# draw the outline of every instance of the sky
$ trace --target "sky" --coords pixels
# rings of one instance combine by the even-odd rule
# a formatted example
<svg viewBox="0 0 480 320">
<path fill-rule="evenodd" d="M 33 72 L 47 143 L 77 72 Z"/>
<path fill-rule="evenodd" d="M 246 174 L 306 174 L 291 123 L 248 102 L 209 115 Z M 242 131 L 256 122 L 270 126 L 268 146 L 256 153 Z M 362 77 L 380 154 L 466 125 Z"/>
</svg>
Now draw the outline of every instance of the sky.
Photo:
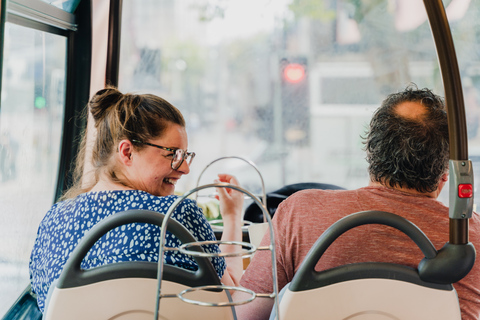
<svg viewBox="0 0 480 320">
<path fill-rule="evenodd" d="M 210 22 L 207 28 L 207 41 L 211 44 L 215 44 L 226 38 L 242 37 L 246 37 L 259 32 L 273 30 L 275 23 L 275 19 L 283 18 L 288 12 L 287 6 L 290 0 L 232 0 L 219 3 L 226 4 L 225 18 L 217 18 Z"/>
</svg>

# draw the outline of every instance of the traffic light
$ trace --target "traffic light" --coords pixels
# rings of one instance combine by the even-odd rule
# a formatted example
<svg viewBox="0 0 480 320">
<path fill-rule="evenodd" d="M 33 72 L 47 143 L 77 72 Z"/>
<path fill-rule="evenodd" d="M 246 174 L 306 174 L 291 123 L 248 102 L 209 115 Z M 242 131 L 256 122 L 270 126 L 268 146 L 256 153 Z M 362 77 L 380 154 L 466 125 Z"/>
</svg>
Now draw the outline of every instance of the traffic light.
<svg viewBox="0 0 480 320">
<path fill-rule="evenodd" d="M 305 77 L 305 73 L 306 71 L 304 65 L 296 63 L 287 63 L 283 71 L 284 73 L 285 81 L 291 83 L 297 83 L 302 81 Z"/>
<path fill-rule="evenodd" d="M 309 85 L 308 76 L 307 59 L 302 57 L 297 57 L 293 58 L 285 58 L 280 61 L 281 87 L 282 115 L 282 121 L 284 136 L 284 142 L 288 144 L 301 145 L 308 145 L 310 138 L 310 117 L 309 94 Z"/>
</svg>

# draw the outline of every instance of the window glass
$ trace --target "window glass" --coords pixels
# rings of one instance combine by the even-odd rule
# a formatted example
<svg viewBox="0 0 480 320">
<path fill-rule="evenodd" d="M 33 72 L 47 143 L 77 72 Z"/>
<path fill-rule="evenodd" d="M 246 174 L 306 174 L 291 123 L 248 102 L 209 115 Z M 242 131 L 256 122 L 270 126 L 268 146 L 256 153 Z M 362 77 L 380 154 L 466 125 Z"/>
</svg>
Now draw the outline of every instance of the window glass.
<svg viewBox="0 0 480 320">
<path fill-rule="evenodd" d="M 80 0 L 40 0 L 42 1 L 55 6 L 67 12 L 72 13 L 74 12 L 80 2 Z"/>
<path fill-rule="evenodd" d="M 190 174 L 182 179 L 179 189 L 185 191 L 195 186 L 199 174 L 208 163 L 221 156 L 243 156 L 257 164 L 264 177 L 268 192 L 289 184 L 301 182 L 320 182 L 334 184 L 350 189 L 365 186 L 368 182 L 367 166 L 363 149 L 362 139 L 372 114 L 386 95 L 403 89 L 413 81 L 419 88 L 428 87 L 443 96 L 443 86 L 434 45 L 423 2 L 419 0 L 399 1 L 228 0 L 136 0 L 125 0 L 123 7 L 120 89 L 124 91 L 150 92 L 162 96 L 178 107 L 186 117 L 189 136 L 189 148 L 197 154 Z M 471 148 L 480 146 L 478 131 L 479 102 L 477 92 L 480 87 L 479 69 L 478 28 L 475 23 L 479 16 L 480 1 L 444 1 L 453 30 L 465 91 Z M 246 163 L 232 161 L 218 166 L 218 170 L 235 173 L 245 187 L 259 190 L 259 180 Z M 442 194 L 441 200 L 448 203 L 448 196 Z"/>
<path fill-rule="evenodd" d="M 58 170 L 63 120 L 66 60 L 66 38 L 27 28 L 6 22 L 5 33 L 0 118 L 0 209 L 0 282 L 2 286 L 0 293 L 0 314 L 4 314 L 29 283 L 28 267 L 29 257 L 40 221 L 54 200 Z"/>
</svg>

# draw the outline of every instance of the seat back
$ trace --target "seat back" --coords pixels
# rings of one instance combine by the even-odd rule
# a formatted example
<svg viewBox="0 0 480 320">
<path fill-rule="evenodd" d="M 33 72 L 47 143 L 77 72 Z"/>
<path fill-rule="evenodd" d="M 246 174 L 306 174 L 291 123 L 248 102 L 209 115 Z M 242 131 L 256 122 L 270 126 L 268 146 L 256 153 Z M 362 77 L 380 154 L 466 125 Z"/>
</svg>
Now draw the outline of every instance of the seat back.
<svg viewBox="0 0 480 320">
<path fill-rule="evenodd" d="M 348 270 L 348 266 L 335 271 L 343 274 L 345 280 L 307 290 L 292 291 L 290 284 L 281 295 L 280 310 L 280 319 L 303 319 L 307 320 L 321 319 L 388 320 L 420 320 L 424 319 L 461 320 L 460 309 L 456 292 L 452 285 L 436 285 L 422 282 L 414 270 L 394 270 L 399 266 L 384 264 L 357 264 Z"/>
<path fill-rule="evenodd" d="M 103 281 L 85 286 L 73 288 L 55 288 L 51 295 L 48 308 L 43 319 L 87 319 L 150 320 L 154 319 L 154 314 L 157 285 L 157 279 L 137 278 L 124 278 L 112 280 Z M 160 319 L 174 320 L 179 319 L 235 319 L 230 308 L 196 306 L 185 302 L 175 297 L 170 298 L 163 298 L 160 305 Z M 216 292 L 201 291 L 192 293 L 188 298 L 195 300 L 218 303 L 229 301 L 224 291 Z M 181 284 L 169 281 L 162 281 L 162 293 L 176 295 L 189 287 Z"/>
<path fill-rule="evenodd" d="M 106 319 L 131 320 L 153 319 L 157 296 L 157 263 L 140 261 L 134 262 L 123 262 L 105 265 L 86 270 L 79 268 L 82 260 L 96 241 L 110 230 L 122 225 L 130 223 L 148 223 L 161 226 L 165 216 L 157 212 L 142 210 L 130 210 L 125 212 L 117 213 L 103 220 L 88 232 L 72 253 L 58 281 L 51 286 L 47 300 L 44 318 L 48 320 L 67 319 Z M 180 300 L 177 296 L 180 292 L 188 288 L 206 285 L 220 285 L 220 281 L 209 259 L 201 257 L 194 257 L 199 268 L 195 272 L 169 265 L 164 266 L 162 282 L 162 295 L 171 294 L 171 297 L 161 298 L 160 311 L 160 319 L 235 319 L 233 307 L 222 307 L 212 308 L 190 304 Z M 196 291 L 187 294 L 189 299 L 216 303 L 230 301 L 226 291 Z M 168 225 L 168 230 L 174 234 L 182 243 L 195 242 L 193 236 L 179 223 L 172 219 Z M 197 247 L 193 250 L 203 250 Z"/>
<path fill-rule="evenodd" d="M 313 269 L 323 254 L 333 241 L 349 229 L 364 224 L 382 224 L 391 226 L 405 233 L 419 246 L 427 260 L 435 259 L 437 252 L 427 237 L 415 225 L 403 218 L 391 213 L 375 211 L 367 211 L 350 215 L 338 221 L 325 231 L 310 250 L 291 282 L 282 292 L 279 307 L 280 319 L 341 319 L 364 320 L 415 320 L 426 319 L 449 320 L 460 320 L 461 316 L 458 298 L 455 290 L 450 283 L 432 282 L 425 281 L 420 270 L 396 264 L 374 262 L 349 264 L 318 272 Z M 275 318 L 274 313 L 271 318 Z"/>
<path fill-rule="evenodd" d="M 280 203 L 296 192 L 303 190 L 310 189 L 335 190 L 344 190 L 344 188 L 335 185 L 322 183 L 308 182 L 300 183 L 286 185 L 279 189 L 262 196 L 262 200 L 265 204 L 269 214 L 273 218 L 274 215 Z M 244 215 L 244 220 L 256 223 L 261 223 L 266 221 L 263 216 L 263 213 L 260 207 L 254 203 L 251 203 L 246 209 Z"/>
</svg>

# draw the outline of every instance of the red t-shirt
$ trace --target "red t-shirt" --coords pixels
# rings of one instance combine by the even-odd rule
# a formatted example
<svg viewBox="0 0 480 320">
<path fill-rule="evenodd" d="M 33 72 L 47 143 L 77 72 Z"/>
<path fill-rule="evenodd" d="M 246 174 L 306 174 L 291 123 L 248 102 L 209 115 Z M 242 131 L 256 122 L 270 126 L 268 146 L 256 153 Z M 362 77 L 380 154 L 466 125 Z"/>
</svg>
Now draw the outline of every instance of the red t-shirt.
<svg viewBox="0 0 480 320">
<path fill-rule="evenodd" d="M 435 199 L 413 195 L 384 187 L 366 187 L 355 190 L 305 190 L 296 193 L 281 203 L 274 216 L 273 223 L 276 240 L 276 253 L 279 290 L 290 282 L 309 250 L 324 231 L 335 222 L 352 213 L 370 210 L 386 211 L 400 215 L 416 225 L 426 234 L 437 250 L 441 249 L 448 240 L 449 226 L 448 208 Z M 401 232 L 391 227 L 380 225 L 366 225 L 349 230 L 341 236 L 331 245 L 320 259 L 316 267 L 318 271 L 350 263 L 375 261 L 401 264 L 415 268 L 424 256 L 416 244 Z M 463 320 L 471 320 L 478 319 L 480 312 L 480 267 L 477 254 L 476 262 L 470 273 L 454 285 L 459 297 Z M 272 293 L 272 285 L 270 251 L 258 251 L 241 279 L 241 285 L 258 293 Z M 469 222 L 469 240 L 479 251 L 480 247 L 480 216 L 475 212 Z M 268 231 L 260 246 L 269 245 L 270 239 Z"/>
</svg>

